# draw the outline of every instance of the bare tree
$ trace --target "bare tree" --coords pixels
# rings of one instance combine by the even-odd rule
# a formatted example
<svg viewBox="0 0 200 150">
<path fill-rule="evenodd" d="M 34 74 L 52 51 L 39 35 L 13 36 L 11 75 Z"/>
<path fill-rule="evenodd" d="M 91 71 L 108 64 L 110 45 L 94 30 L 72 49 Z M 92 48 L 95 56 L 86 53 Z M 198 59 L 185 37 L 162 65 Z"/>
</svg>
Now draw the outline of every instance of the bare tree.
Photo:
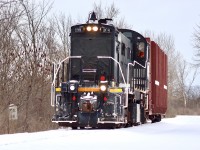
<svg viewBox="0 0 200 150">
<path fill-rule="evenodd" d="M 196 29 L 195 30 L 193 36 L 194 34 L 194 46 L 196 49 L 195 59 L 196 63 L 195 66 L 199 68 L 200 66 L 200 25 L 197 25 Z"/>
<path fill-rule="evenodd" d="M 8 118 L 8 108 L 9 104 L 13 102 L 15 100 L 16 96 L 16 87 L 18 83 L 18 80 L 15 80 L 18 78 L 17 73 L 19 69 L 20 63 L 18 56 L 16 53 L 16 42 L 13 35 L 14 35 L 14 31 L 19 21 L 19 19 L 23 13 L 24 12 L 20 10 L 18 6 L 19 6 L 17 2 L 17 1 L 12 0 L 14 1 L 1 1 L 0 4 L 0 35 L 1 33 L 0 40 L 0 77 L 1 75 L 0 82 L 1 82 L 0 87 L 0 116 L 1 120 L 0 125 L 0 133 L 10 132 L 9 131 L 9 126 L 7 126 Z"/>
<path fill-rule="evenodd" d="M 45 48 L 45 42 L 48 42 L 44 39 L 45 33 L 48 29 L 45 26 L 45 22 L 44 20 L 51 8 L 51 4 L 43 2 L 39 4 L 33 2 L 31 3 L 27 0 L 20 0 L 20 7 L 24 12 L 24 14 L 20 21 L 20 22 L 16 30 L 15 29 L 16 33 L 19 44 L 21 45 L 19 54 L 21 54 L 21 57 L 24 63 L 23 62 L 22 68 L 23 72 L 22 76 L 23 76 L 22 84 L 24 88 L 20 93 L 24 96 L 19 103 L 21 108 L 21 112 L 23 112 L 24 121 L 22 122 L 24 131 L 31 131 L 35 129 L 33 125 L 37 125 L 37 120 L 44 119 L 43 109 L 45 101 L 49 97 L 46 97 L 47 93 L 47 89 L 48 83 L 46 71 L 48 70 L 49 61 L 47 57 L 48 53 Z"/>
<path fill-rule="evenodd" d="M 49 104 L 50 94 L 49 95 L 50 87 L 50 82 L 51 66 L 53 61 L 57 60 L 61 57 L 65 57 L 69 54 L 70 44 L 69 37 L 71 22 L 71 18 L 63 15 L 59 17 L 55 17 L 47 18 L 52 4 L 42 1 L 41 3 L 31 2 L 27 0 L 19 0 L 17 1 L 11 1 L 8 3 L 7 1 L 0 3 L 0 31 L 1 35 L 0 40 L 0 74 L 1 78 L 0 93 L 0 119 L 4 121 L 0 121 L 0 133 L 31 131 L 36 131 L 51 128 L 54 126 L 50 121 L 53 113 L 53 109 L 51 109 Z M 15 126 L 11 129 L 7 124 L 9 123 L 8 116 L 8 107 L 11 102 L 18 106 L 18 115 L 19 119 L 15 122 Z"/>
<path fill-rule="evenodd" d="M 70 39 L 69 35 L 71 31 L 72 21 L 71 16 L 66 17 L 64 14 L 60 14 L 59 17 L 56 17 L 55 15 L 55 21 L 54 21 L 56 25 L 56 31 L 60 47 L 61 54 L 60 52 L 60 58 L 67 57 L 69 55 L 70 51 Z"/>
<path fill-rule="evenodd" d="M 128 29 L 132 28 L 132 26 L 127 24 L 127 22 L 126 22 L 124 17 L 119 18 L 121 17 L 119 16 L 120 14 L 119 8 L 117 8 L 114 2 L 109 6 L 103 7 L 101 2 L 98 4 L 94 3 L 93 8 L 97 14 L 98 19 L 105 18 L 109 18 L 113 19 L 113 24 L 119 28 L 130 28 Z"/>
</svg>

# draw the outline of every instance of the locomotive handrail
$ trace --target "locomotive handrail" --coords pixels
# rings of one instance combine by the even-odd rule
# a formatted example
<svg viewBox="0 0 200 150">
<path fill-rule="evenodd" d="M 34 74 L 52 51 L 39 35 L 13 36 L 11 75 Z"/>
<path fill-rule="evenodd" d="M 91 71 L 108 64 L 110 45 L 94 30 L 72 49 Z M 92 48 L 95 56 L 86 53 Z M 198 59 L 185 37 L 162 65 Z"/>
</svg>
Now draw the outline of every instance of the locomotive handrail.
<svg viewBox="0 0 200 150">
<path fill-rule="evenodd" d="M 102 59 L 111 59 L 117 63 L 119 67 L 120 71 L 122 75 L 123 81 L 124 81 L 125 85 L 127 84 L 125 80 L 125 78 L 122 71 L 120 64 L 117 60 L 112 57 L 108 56 L 97 56 L 98 60 L 99 58 Z"/>
<path fill-rule="evenodd" d="M 126 107 L 124 108 L 128 107 L 128 91 L 129 85 L 128 87 L 129 81 L 129 71 L 130 65 L 134 67 L 135 65 L 136 64 L 137 64 L 143 68 L 146 68 L 147 64 L 147 60 L 145 63 L 145 66 L 144 66 L 138 62 L 137 61 L 133 61 L 133 63 L 128 63 L 127 75 L 127 79 L 126 90 L 126 103 L 124 107 Z"/>
<path fill-rule="evenodd" d="M 137 61 L 133 61 L 133 63 L 128 63 L 127 77 L 127 87 L 128 89 L 129 79 L 129 67 L 131 64 L 134 68 L 135 64 L 137 64 L 142 67 L 144 68 L 148 67 L 147 66 L 148 59 L 146 59 L 145 64 L 145 66 L 144 66 L 138 62 Z M 149 52 L 148 54 L 149 50 L 147 46 L 147 51 L 146 56 L 150 55 L 149 54 Z"/>
<path fill-rule="evenodd" d="M 135 65 L 136 64 L 137 64 L 143 68 L 145 69 L 147 67 L 148 59 L 146 59 L 145 64 L 145 66 L 144 66 L 138 62 L 137 61 L 133 61 L 133 63 L 128 63 L 127 74 L 127 82 L 126 86 L 127 84 L 126 88 L 127 92 L 126 90 L 126 103 L 125 107 L 128 107 L 128 94 L 129 90 L 128 92 L 129 85 L 128 87 L 129 81 L 129 75 L 130 65 L 134 67 Z M 146 56 L 148 56 L 148 50 L 147 48 L 147 52 Z"/>
<path fill-rule="evenodd" d="M 136 64 L 137 64 L 143 68 L 145 69 L 147 65 L 147 62 L 145 62 L 145 66 L 144 66 L 136 61 L 132 62 L 134 63 L 128 63 L 127 77 L 127 86 L 129 82 L 129 71 L 130 65 L 134 67 L 135 65 Z"/>
<path fill-rule="evenodd" d="M 56 77 L 63 62 L 69 59 L 77 58 L 81 58 L 81 56 L 69 56 L 67 57 L 58 63 L 57 64 L 59 64 L 59 66 L 57 67 L 54 66 L 56 66 L 56 63 L 54 63 L 53 64 L 55 69 L 54 68 L 53 76 L 53 80 L 51 86 L 51 106 L 54 106 L 55 100 L 55 88 L 54 90 L 55 86 Z"/>
<path fill-rule="evenodd" d="M 69 56 L 67 57 L 58 63 L 59 65 L 57 69 L 55 75 L 54 73 L 54 78 L 52 84 L 53 86 L 55 83 L 56 75 L 57 75 L 60 68 L 63 62 L 67 60 L 73 58 L 71 59 L 76 58 L 81 58 L 81 56 Z"/>
</svg>

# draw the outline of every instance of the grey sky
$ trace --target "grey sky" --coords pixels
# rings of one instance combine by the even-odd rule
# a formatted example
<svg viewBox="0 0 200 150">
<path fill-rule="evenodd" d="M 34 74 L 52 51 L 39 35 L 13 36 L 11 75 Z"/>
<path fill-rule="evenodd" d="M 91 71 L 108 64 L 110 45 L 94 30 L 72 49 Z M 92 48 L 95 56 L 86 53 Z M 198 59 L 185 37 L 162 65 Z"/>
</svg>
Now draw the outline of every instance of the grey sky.
<svg viewBox="0 0 200 150">
<path fill-rule="evenodd" d="M 74 18 L 78 19 L 87 17 L 89 12 L 92 11 L 93 5 L 94 2 L 98 3 L 101 1 L 104 6 L 108 6 L 113 2 L 115 3 L 116 7 L 120 9 L 120 16 L 125 18 L 127 23 L 133 26 L 133 30 L 137 31 L 142 32 L 149 30 L 157 34 L 161 33 L 165 33 L 174 37 L 175 42 L 176 50 L 181 52 L 181 53 L 187 61 L 191 61 L 194 53 L 192 38 L 195 26 L 200 23 L 200 0 L 83 0 L 54 0 L 53 11 L 57 12 L 57 13 L 61 11 L 67 15 L 70 14 Z"/>
<path fill-rule="evenodd" d="M 194 53 L 193 42 L 193 37 L 194 29 L 198 23 L 200 25 L 200 0 L 58 0 L 54 0 L 53 11 L 57 13 L 62 12 L 67 15 L 71 14 L 71 16 L 76 19 L 74 20 L 87 18 L 88 14 L 92 10 L 94 2 L 98 3 L 101 1 L 103 6 L 108 6 L 114 2 L 116 7 L 120 9 L 120 17 L 124 17 L 127 23 L 132 25 L 134 31 L 143 32 L 149 30 L 157 34 L 161 33 L 165 33 L 174 37 L 176 50 L 179 51 L 188 62 L 192 62 L 192 58 Z"/>
</svg>

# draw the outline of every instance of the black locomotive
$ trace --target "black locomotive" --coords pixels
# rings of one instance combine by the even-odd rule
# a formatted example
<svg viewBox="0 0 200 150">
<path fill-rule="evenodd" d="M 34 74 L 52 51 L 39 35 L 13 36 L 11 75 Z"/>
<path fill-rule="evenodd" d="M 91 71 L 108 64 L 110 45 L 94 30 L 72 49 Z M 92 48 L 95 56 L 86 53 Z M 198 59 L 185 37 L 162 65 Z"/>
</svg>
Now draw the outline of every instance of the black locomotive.
<svg viewBox="0 0 200 150">
<path fill-rule="evenodd" d="M 51 121 L 58 123 L 61 126 L 66 126 L 74 128 L 83 128 L 87 127 L 98 128 L 110 128 L 130 126 L 144 123 L 150 118 L 153 122 L 160 121 L 162 113 L 157 113 L 153 114 L 148 107 L 149 104 L 148 93 L 150 86 L 149 66 L 150 50 L 147 39 L 137 32 L 127 29 L 119 29 L 108 23 L 111 19 L 103 19 L 97 20 L 94 12 L 92 12 L 87 23 L 72 26 L 70 35 L 71 39 L 71 51 L 69 56 L 57 64 L 53 65 L 51 96 L 51 104 L 55 109 L 55 113 Z"/>
</svg>

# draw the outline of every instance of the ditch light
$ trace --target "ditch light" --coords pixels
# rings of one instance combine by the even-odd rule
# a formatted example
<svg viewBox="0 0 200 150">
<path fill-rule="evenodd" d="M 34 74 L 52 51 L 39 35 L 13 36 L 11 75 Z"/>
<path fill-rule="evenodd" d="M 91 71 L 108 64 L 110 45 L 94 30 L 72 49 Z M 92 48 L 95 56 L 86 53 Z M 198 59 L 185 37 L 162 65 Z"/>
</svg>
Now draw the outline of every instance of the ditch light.
<svg viewBox="0 0 200 150">
<path fill-rule="evenodd" d="M 108 86 L 108 81 L 100 81 L 99 86 L 101 92 L 103 93 L 107 92 Z"/>
</svg>

